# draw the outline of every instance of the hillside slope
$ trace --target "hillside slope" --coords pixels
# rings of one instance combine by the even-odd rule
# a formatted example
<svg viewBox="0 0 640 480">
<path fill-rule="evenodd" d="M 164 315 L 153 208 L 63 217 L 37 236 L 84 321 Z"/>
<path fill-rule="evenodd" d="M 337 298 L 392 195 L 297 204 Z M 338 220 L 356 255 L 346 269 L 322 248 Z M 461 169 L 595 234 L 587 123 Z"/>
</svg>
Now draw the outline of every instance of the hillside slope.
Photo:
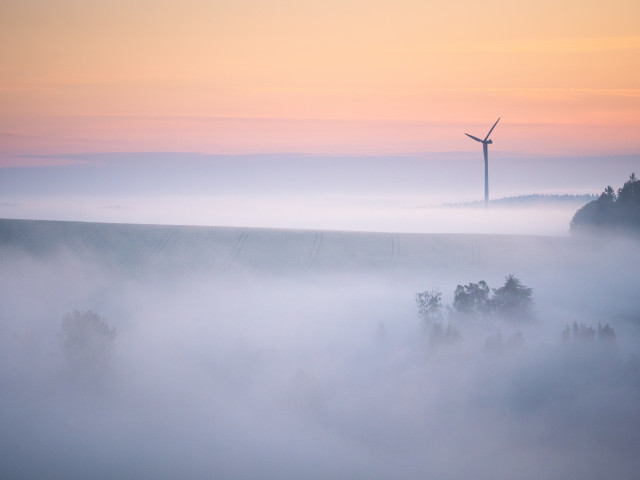
<svg viewBox="0 0 640 480">
<path fill-rule="evenodd" d="M 41 258 L 64 254 L 84 261 L 117 269 L 140 272 L 201 271 L 220 274 L 250 270 L 272 274 L 376 272 L 381 275 L 444 270 L 461 270 L 471 273 L 486 267 L 528 269 L 539 264 L 538 254 L 555 261 L 565 257 L 576 248 L 569 238 L 535 236 L 495 235 L 374 233 L 326 231 L 118 224 L 0 219 L 0 247 L 4 253 L 21 252 Z"/>
</svg>

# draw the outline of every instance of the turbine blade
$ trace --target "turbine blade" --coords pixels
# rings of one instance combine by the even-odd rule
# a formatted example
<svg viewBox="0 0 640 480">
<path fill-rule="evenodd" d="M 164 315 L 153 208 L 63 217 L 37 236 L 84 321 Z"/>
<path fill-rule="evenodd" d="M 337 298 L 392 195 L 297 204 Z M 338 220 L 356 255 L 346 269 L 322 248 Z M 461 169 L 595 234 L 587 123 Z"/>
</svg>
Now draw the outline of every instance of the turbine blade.
<svg viewBox="0 0 640 480">
<path fill-rule="evenodd" d="M 498 119 L 490 130 L 486 137 L 485 137 L 484 141 L 486 141 L 489 137 L 493 130 L 499 121 L 500 119 L 499 117 Z"/>
<path fill-rule="evenodd" d="M 483 141 L 480 139 L 476 137 L 466 133 L 464 134 L 471 138 L 477 141 L 482 143 Z"/>
</svg>

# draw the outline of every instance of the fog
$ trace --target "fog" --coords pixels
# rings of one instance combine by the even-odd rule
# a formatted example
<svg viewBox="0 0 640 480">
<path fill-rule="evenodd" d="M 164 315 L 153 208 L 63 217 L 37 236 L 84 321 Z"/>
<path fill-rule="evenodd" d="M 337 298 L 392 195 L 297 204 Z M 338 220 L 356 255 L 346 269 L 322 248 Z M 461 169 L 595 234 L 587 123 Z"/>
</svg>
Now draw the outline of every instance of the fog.
<svg viewBox="0 0 640 480">
<path fill-rule="evenodd" d="M 568 202 L 553 206 L 495 207 L 485 211 L 479 205 L 461 206 L 431 206 L 425 203 L 431 200 L 431 196 L 390 196 L 326 194 L 310 195 L 271 195 L 249 196 L 228 194 L 213 196 L 170 196 L 120 197 L 115 205 L 112 199 L 85 197 L 56 198 L 34 197 L 23 203 L 5 206 L 4 210 L 8 218 L 25 218 L 51 220 L 68 220 L 137 223 L 143 218 L 145 224 L 214 225 L 270 228 L 429 233 L 482 233 L 529 234 L 567 236 L 570 222 L 577 209 L 584 203 Z"/>
<path fill-rule="evenodd" d="M 114 153 L 61 156 L 41 160 L 62 162 L 66 165 L 0 169 L 0 218 L 10 218 L 165 224 L 364 231 L 431 233 L 482 233 L 567 235 L 569 222 L 576 210 L 582 206 L 579 202 L 565 203 L 541 211 L 538 205 L 516 208 L 496 208 L 480 213 L 478 208 L 439 208 L 442 204 L 481 201 L 484 194 L 484 168 L 480 151 L 406 156 L 314 156 L 297 154 L 224 156 L 183 153 Z M 638 156 L 563 158 L 528 158 L 513 152 L 496 151 L 490 163 L 490 195 L 492 199 L 531 194 L 598 194 L 608 185 L 621 185 L 640 164 Z"/>
<path fill-rule="evenodd" d="M 0 222 L 1 260 L 6 273 L 0 280 L 0 472 L 3 478 L 466 478 L 507 479 L 516 478 L 635 478 L 640 467 L 640 385 L 637 239 L 607 237 L 603 239 L 490 235 L 411 235 L 247 229 L 156 227 L 9 221 Z M 415 293 L 436 288 L 450 305 L 456 285 L 484 280 L 497 289 L 511 273 L 534 290 L 536 320 L 531 322 L 493 318 L 451 320 L 462 335 L 458 343 L 434 344 L 418 316 Z M 62 317 L 74 309 L 96 311 L 118 332 L 113 354 L 105 370 L 79 376 L 65 357 L 60 342 Z M 608 323 L 616 332 L 615 342 L 562 342 L 562 331 L 575 321 L 595 328 Z M 520 332 L 523 343 L 510 345 L 507 339 Z M 490 342 L 499 333 L 505 341 L 502 349 Z"/>
</svg>

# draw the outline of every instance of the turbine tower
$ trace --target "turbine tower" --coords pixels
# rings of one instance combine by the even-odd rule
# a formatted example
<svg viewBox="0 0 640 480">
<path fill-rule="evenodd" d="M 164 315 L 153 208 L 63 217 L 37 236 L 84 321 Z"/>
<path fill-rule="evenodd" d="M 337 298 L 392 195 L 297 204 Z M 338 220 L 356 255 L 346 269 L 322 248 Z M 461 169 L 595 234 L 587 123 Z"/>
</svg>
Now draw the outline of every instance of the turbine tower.
<svg viewBox="0 0 640 480">
<path fill-rule="evenodd" d="M 488 145 L 494 143 L 489 138 L 490 135 L 500 119 L 499 117 L 498 119 L 492 127 L 484 139 L 482 140 L 478 138 L 467 133 L 464 134 L 469 137 L 483 144 L 483 148 L 485 168 L 485 207 L 488 207 L 489 198 L 488 169 Z"/>
</svg>

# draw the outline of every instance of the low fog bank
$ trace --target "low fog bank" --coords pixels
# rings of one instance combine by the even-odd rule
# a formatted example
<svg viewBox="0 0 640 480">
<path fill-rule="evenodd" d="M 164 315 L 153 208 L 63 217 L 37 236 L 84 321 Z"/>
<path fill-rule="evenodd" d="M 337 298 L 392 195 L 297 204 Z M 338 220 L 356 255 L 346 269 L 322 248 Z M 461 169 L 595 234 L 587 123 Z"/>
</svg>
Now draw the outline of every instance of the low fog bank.
<svg viewBox="0 0 640 480">
<path fill-rule="evenodd" d="M 430 233 L 485 233 L 549 235 L 566 236 L 574 213 L 587 202 L 553 206 L 499 208 L 504 197 L 531 195 L 598 194 L 606 184 L 616 184 L 638 168 L 638 156 L 575 158 L 521 158 L 509 153 L 492 152 L 490 193 L 493 204 L 489 211 L 465 208 L 436 208 L 441 204 L 482 201 L 484 193 L 484 170 L 480 151 L 463 153 L 381 157 L 375 156 L 321 156 L 294 154 L 227 156 L 158 152 L 83 154 L 56 158 L 69 164 L 62 166 L 0 169 L 0 217 L 94 222 L 204 225 L 271 228 Z"/>
<path fill-rule="evenodd" d="M 622 238 L 592 239 L 494 236 L 392 236 L 319 232 L 191 231 L 178 230 L 167 240 L 165 227 L 151 227 L 153 241 L 135 241 L 134 229 L 95 231 L 95 225 L 75 225 L 89 241 L 74 249 L 77 232 L 66 223 L 66 247 L 55 249 L 25 229 L 19 238 L 6 232 L 0 254 L 7 273 L 0 280 L 0 473 L 3 478 L 255 478 L 259 477 L 296 478 L 634 478 L 640 466 L 636 451 L 640 440 L 640 315 L 637 304 L 637 241 Z M 485 280 L 496 288 L 513 272 L 533 291 L 537 318 L 530 322 L 493 318 L 455 320 L 459 342 L 435 344 L 418 317 L 415 294 L 436 287 L 450 305 L 456 285 Z M 112 354 L 101 365 L 75 364 L 62 347 L 62 317 L 75 309 L 97 311 L 118 332 Z M 615 341 L 562 340 L 563 330 L 574 322 L 595 328 L 608 323 L 615 331 Z M 207 258 L 198 234 L 215 246 Z M 290 249 L 288 257 L 269 245 Z M 519 334 L 523 342 L 508 343 Z"/>
<path fill-rule="evenodd" d="M 304 229 L 350 231 L 387 231 L 421 233 L 484 233 L 568 236 L 571 218 L 586 202 L 567 202 L 555 204 L 505 205 L 498 203 L 487 210 L 476 205 L 439 206 L 446 199 L 430 193 L 315 193 L 297 194 L 279 192 L 274 194 L 226 194 L 121 196 L 115 199 L 96 196 L 78 196 L 54 197 L 33 195 L 21 198 L 14 196 L 10 202 L 0 202 L 0 215 L 4 218 L 46 220 L 59 220 L 89 222 L 201 225 L 237 227 L 251 226 L 261 228 Z"/>
</svg>

